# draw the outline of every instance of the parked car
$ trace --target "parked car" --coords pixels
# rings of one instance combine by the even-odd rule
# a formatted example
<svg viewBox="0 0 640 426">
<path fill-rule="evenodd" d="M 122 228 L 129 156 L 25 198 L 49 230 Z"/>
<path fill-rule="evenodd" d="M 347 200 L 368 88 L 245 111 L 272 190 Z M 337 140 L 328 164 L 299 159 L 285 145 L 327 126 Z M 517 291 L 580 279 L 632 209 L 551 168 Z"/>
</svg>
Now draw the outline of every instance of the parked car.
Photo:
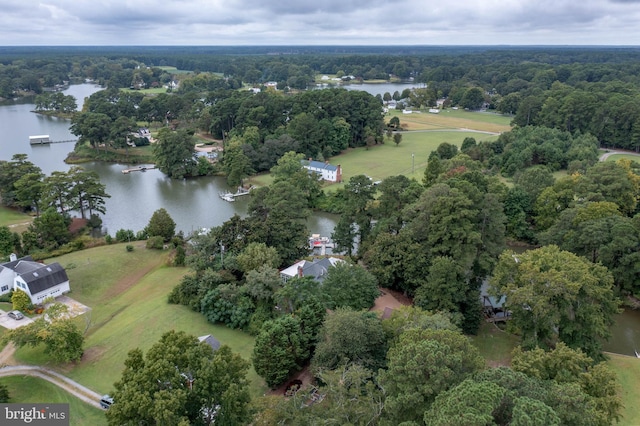
<svg viewBox="0 0 640 426">
<path fill-rule="evenodd" d="M 13 311 L 8 312 L 8 316 L 16 320 L 20 320 L 24 318 L 24 316 L 21 312 L 17 310 L 13 310 Z"/>
<path fill-rule="evenodd" d="M 112 405 L 114 401 L 112 397 L 108 394 L 101 397 L 100 404 L 101 408 L 106 409 L 107 409 Z"/>
</svg>

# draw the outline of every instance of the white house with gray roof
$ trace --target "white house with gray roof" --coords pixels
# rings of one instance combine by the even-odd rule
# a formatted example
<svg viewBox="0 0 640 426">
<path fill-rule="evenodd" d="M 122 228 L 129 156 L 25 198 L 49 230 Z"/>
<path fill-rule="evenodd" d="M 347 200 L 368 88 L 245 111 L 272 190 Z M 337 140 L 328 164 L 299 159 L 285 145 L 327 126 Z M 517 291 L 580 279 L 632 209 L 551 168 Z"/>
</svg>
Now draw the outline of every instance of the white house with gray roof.
<svg viewBox="0 0 640 426">
<path fill-rule="evenodd" d="M 58 297 L 70 291 L 69 279 L 63 267 L 58 263 L 54 263 L 47 265 L 35 261 L 29 256 L 17 260 L 13 254 L 10 262 L 0 264 L 0 294 L 4 294 L 9 293 L 10 289 L 19 290 L 23 291 L 29 295 L 32 304 L 41 304 L 46 299 L 50 297 Z"/>
<path fill-rule="evenodd" d="M 302 160 L 302 166 L 307 169 L 311 172 L 315 173 L 322 179 L 329 182 L 342 182 L 342 171 L 340 165 L 335 166 L 330 164 L 327 162 L 315 161 L 310 159 L 308 160 Z"/>
</svg>

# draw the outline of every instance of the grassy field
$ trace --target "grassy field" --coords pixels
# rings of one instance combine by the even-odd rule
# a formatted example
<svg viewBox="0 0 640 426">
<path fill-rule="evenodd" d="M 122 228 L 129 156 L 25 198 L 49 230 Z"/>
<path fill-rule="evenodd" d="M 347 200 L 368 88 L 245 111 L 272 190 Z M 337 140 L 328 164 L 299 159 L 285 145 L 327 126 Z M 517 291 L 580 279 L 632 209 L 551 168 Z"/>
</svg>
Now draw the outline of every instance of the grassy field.
<svg viewBox="0 0 640 426">
<path fill-rule="evenodd" d="M 156 94 L 167 93 L 167 89 L 163 87 L 157 87 L 155 88 L 139 89 L 121 88 L 120 90 L 124 92 L 138 92 L 144 94 Z"/>
<path fill-rule="evenodd" d="M 19 228 L 22 227 L 20 225 L 26 226 L 26 224 L 30 223 L 34 218 L 30 216 L 5 207 L 0 207 L 0 226 L 9 226 L 13 228 Z M 15 229 L 11 231 L 16 231 Z"/>
<path fill-rule="evenodd" d="M 390 110 L 387 120 L 396 115 L 400 120 L 401 125 L 408 130 L 426 130 L 449 129 L 466 129 L 485 132 L 499 133 L 511 130 L 510 122 L 512 117 L 494 113 L 482 112 L 473 112 L 462 110 L 445 109 L 438 114 L 433 114 L 425 112 L 420 113 L 404 114 L 400 111 L 394 110 Z"/>
<path fill-rule="evenodd" d="M 465 137 L 473 137 L 477 141 L 496 140 L 499 132 L 510 130 L 509 122 L 510 118 L 499 114 L 472 112 L 457 110 L 447 110 L 451 112 L 436 114 L 418 114 L 404 115 L 398 111 L 391 111 L 387 119 L 395 115 L 399 116 L 401 124 L 408 124 L 411 129 L 416 131 L 402 133 L 402 142 L 397 146 L 385 137 L 385 144 L 375 146 L 368 150 L 364 147 L 349 150 L 329 160 L 334 165 L 341 164 L 343 172 L 343 181 L 348 181 L 351 177 L 361 174 L 369 175 L 373 180 L 382 180 L 388 176 L 401 175 L 421 180 L 426 166 L 429 154 L 443 141 L 460 146 Z M 268 173 L 250 178 L 249 183 L 259 186 L 269 185 L 272 180 Z M 327 190 L 335 190 L 343 185 L 328 185 Z M 461 128 L 474 130 L 459 130 Z"/>
<path fill-rule="evenodd" d="M 617 161 L 621 159 L 626 159 L 631 161 L 640 162 L 640 155 L 626 154 L 614 154 L 608 157 L 607 157 L 606 161 Z"/>
<path fill-rule="evenodd" d="M 471 336 L 472 342 L 478 349 L 487 362 L 487 365 L 491 367 L 504 366 L 509 366 L 511 361 L 511 354 L 513 350 L 519 343 L 519 337 L 501 330 L 492 324 L 483 321 L 477 336 Z"/>
<path fill-rule="evenodd" d="M 9 402 L 28 402 L 37 403 L 41 402 L 52 403 L 68 403 L 70 412 L 70 420 L 69 424 L 73 426 L 81 426 L 90 425 L 97 426 L 108 425 L 103 411 L 84 403 L 53 384 L 41 379 L 25 376 L 15 376 L 0 379 L 0 383 L 5 384 L 8 388 L 11 400 Z"/>
<path fill-rule="evenodd" d="M 193 73 L 193 71 L 185 70 L 180 70 L 175 67 L 171 66 L 158 66 L 157 68 L 161 69 L 171 74 L 188 74 Z"/>
<path fill-rule="evenodd" d="M 374 181 L 383 179 L 389 176 L 402 175 L 421 181 L 426 167 L 429 154 L 443 142 L 447 142 L 460 146 L 465 137 L 474 137 L 477 141 L 486 140 L 495 140 L 497 136 L 483 133 L 460 131 L 427 131 L 423 132 L 410 132 L 404 133 L 401 143 L 396 146 L 392 141 L 386 140 L 384 144 L 377 145 L 369 149 L 362 147 L 348 150 L 343 153 L 330 159 L 331 164 L 341 165 L 343 172 L 343 181 L 347 182 L 351 177 L 361 174 L 369 175 Z M 264 186 L 270 184 L 272 180 L 268 173 L 250 178 L 249 182 L 259 186 Z M 340 188 L 343 184 L 328 185 L 327 190 L 333 190 Z"/>
<path fill-rule="evenodd" d="M 624 406 L 622 413 L 622 420 L 617 424 L 631 426 L 640 424 L 640 390 L 637 385 L 640 383 L 640 359 L 609 353 L 610 360 L 606 363 L 616 372 L 621 388 L 621 396 Z"/>
<path fill-rule="evenodd" d="M 57 261 L 67 268 L 72 290 L 71 297 L 91 307 L 92 311 L 77 319 L 79 326 L 88 327 L 85 337 L 85 354 L 81 362 L 76 365 L 48 365 L 99 393 L 109 393 L 115 381 L 119 379 L 128 352 L 137 347 L 145 351 L 158 341 L 163 333 L 170 330 L 182 330 L 197 336 L 212 334 L 222 343 L 228 345 L 245 359 L 249 359 L 255 339 L 247 334 L 218 325 L 209 324 L 203 316 L 183 306 L 167 304 L 167 295 L 188 270 L 164 266 L 167 255 L 145 249 L 142 243 L 137 243 L 134 252 L 126 252 L 124 244 L 105 246 L 73 253 L 49 261 Z M 30 348 L 25 347 L 16 352 L 18 362 L 33 364 L 48 364 L 42 347 Z M 263 381 L 251 370 L 249 375 L 253 395 L 262 395 L 266 389 Z"/>
</svg>

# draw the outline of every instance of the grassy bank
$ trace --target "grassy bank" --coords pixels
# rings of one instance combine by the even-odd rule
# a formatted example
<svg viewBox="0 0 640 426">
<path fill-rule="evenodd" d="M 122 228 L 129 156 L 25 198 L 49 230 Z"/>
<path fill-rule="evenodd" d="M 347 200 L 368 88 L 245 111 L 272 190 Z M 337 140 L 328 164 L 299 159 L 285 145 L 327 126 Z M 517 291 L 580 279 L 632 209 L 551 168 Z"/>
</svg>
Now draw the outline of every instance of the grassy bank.
<svg viewBox="0 0 640 426">
<path fill-rule="evenodd" d="M 0 207 L 0 226 L 7 226 L 11 228 L 16 228 L 25 227 L 33 221 L 33 217 L 23 213 L 4 207 Z M 19 230 L 15 229 L 11 230 L 15 232 Z"/>
<path fill-rule="evenodd" d="M 22 402 L 39 403 L 43 402 L 50 403 L 65 403 L 69 404 L 70 417 L 68 422 L 72 426 L 81 426 L 90 425 L 97 426 L 108 425 L 103 411 L 84 403 L 60 388 L 44 380 L 27 376 L 14 376 L 1 378 L 0 383 L 6 385 L 9 391 L 10 397 L 10 402 Z"/>
<path fill-rule="evenodd" d="M 202 315 L 183 306 L 167 304 L 167 295 L 188 270 L 165 266 L 167 253 L 144 249 L 144 243 L 138 242 L 133 252 L 127 252 L 124 244 L 104 246 L 69 254 L 52 260 L 59 262 L 67 268 L 72 290 L 71 297 L 91 307 L 91 311 L 77 320 L 80 327 L 87 327 L 85 335 L 85 354 L 80 362 L 74 365 L 48 365 L 84 385 L 101 393 L 108 393 L 119 378 L 129 351 L 138 347 L 145 351 L 158 341 L 163 333 L 170 330 L 181 330 L 197 336 L 211 334 L 248 360 L 253 348 L 254 338 L 243 332 L 208 323 Z M 47 364 L 48 358 L 44 355 L 42 347 L 20 349 L 15 355 L 19 362 L 34 364 Z M 266 389 L 263 381 L 251 370 L 249 375 L 252 395 L 262 395 Z"/>
<path fill-rule="evenodd" d="M 83 146 L 75 149 L 67 158 L 65 162 L 72 164 L 80 163 L 90 161 L 101 161 L 128 164 L 146 164 L 153 163 L 154 160 L 151 146 L 135 147 L 131 147 L 127 149 L 99 148 L 98 150 L 89 146 Z"/>
<path fill-rule="evenodd" d="M 631 161 L 640 162 L 640 154 L 636 155 L 630 154 L 614 154 L 607 157 L 606 161 L 610 161 L 614 162 L 619 160 L 622 159 L 626 159 Z"/>
</svg>

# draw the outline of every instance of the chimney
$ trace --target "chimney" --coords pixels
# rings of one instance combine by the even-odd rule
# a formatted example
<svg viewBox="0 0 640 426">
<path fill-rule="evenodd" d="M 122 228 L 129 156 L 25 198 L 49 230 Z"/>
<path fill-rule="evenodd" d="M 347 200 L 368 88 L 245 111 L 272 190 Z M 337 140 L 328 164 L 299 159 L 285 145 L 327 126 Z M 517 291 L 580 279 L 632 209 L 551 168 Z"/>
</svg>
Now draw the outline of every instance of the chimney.
<svg viewBox="0 0 640 426">
<path fill-rule="evenodd" d="M 302 266 L 298 266 L 298 277 L 301 278 L 303 277 L 303 270 Z"/>
<path fill-rule="evenodd" d="M 17 260 L 17 255 L 15 253 L 11 253 L 10 256 L 10 261 L 13 262 Z"/>
</svg>

